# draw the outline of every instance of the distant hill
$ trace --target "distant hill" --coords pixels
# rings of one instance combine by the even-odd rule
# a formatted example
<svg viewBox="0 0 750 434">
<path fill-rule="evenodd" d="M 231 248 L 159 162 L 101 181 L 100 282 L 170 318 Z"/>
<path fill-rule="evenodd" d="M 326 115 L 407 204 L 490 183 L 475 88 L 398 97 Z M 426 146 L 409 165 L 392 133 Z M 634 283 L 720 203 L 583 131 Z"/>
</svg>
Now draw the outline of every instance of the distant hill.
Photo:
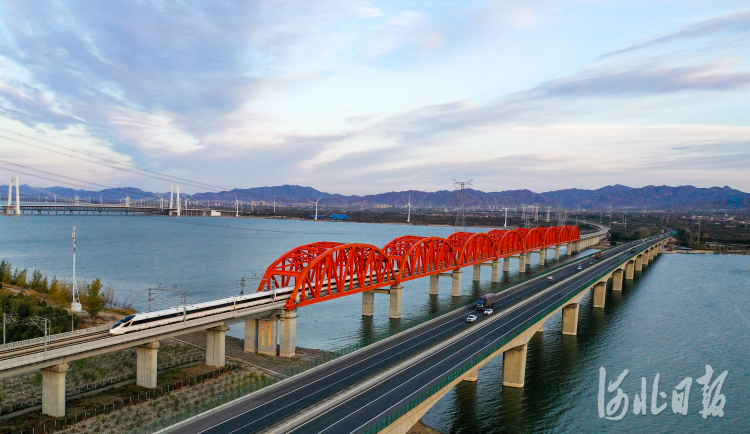
<svg viewBox="0 0 750 434">
<path fill-rule="evenodd" d="M 750 194 L 728 187 L 699 188 L 692 186 L 648 186 L 640 188 L 633 188 L 621 185 L 613 185 L 593 190 L 579 189 L 568 189 L 537 193 L 527 190 L 512 190 L 497 192 L 486 192 L 470 189 L 466 191 L 467 206 L 485 209 L 489 206 L 501 207 L 528 204 L 543 206 L 589 209 L 601 209 L 611 206 L 618 209 L 628 208 L 636 210 L 647 209 L 670 209 L 675 210 L 727 208 L 731 209 L 750 208 Z M 380 205 L 404 206 L 410 198 L 412 205 L 419 208 L 454 208 L 457 204 L 457 193 L 452 190 L 426 192 L 413 190 L 361 196 L 325 193 L 313 188 L 295 185 L 270 186 L 217 192 L 196 193 L 191 196 L 199 200 L 233 201 L 237 199 L 244 202 L 261 201 L 271 202 L 275 199 L 280 204 L 306 203 L 321 198 L 321 204 L 327 206 L 360 206 L 371 208 Z M 78 190 L 61 187 L 51 187 L 46 190 L 65 197 L 90 197 L 92 202 L 101 197 L 105 200 L 119 200 L 128 195 L 134 200 L 155 194 L 131 187 L 98 191 Z"/>
</svg>

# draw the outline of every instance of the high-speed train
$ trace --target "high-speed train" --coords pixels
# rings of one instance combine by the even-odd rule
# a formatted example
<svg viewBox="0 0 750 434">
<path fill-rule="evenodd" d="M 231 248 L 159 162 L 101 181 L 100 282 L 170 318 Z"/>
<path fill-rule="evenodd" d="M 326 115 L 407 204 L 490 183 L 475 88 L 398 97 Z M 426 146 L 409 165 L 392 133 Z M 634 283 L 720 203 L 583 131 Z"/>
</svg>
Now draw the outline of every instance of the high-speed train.
<svg viewBox="0 0 750 434">
<path fill-rule="evenodd" d="M 152 312 L 130 315 L 120 320 L 111 327 L 110 334 L 119 335 L 127 333 L 186 321 L 207 316 L 246 308 L 271 302 L 288 300 L 293 292 L 293 286 L 250 294 L 215 300 L 207 302 L 185 305 Z"/>
</svg>

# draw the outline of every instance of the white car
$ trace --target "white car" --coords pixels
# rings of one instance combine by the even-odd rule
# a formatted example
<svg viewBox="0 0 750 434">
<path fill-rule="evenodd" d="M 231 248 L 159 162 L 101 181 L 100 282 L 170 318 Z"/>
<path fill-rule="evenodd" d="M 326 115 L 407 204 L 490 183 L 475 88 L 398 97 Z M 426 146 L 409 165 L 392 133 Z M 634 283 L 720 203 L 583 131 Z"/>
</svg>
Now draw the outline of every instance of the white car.
<svg viewBox="0 0 750 434">
<path fill-rule="evenodd" d="M 493 309 L 489 308 L 487 309 L 485 309 L 483 313 L 485 315 L 490 315 L 494 312 Z"/>
<path fill-rule="evenodd" d="M 471 314 L 473 315 L 469 315 L 466 319 L 466 322 L 470 322 L 468 323 L 474 322 L 478 319 L 477 316 L 478 315 Z"/>
<path fill-rule="evenodd" d="M 579 265 L 575 268 L 578 270 L 582 270 L 582 265 Z"/>
</svg>

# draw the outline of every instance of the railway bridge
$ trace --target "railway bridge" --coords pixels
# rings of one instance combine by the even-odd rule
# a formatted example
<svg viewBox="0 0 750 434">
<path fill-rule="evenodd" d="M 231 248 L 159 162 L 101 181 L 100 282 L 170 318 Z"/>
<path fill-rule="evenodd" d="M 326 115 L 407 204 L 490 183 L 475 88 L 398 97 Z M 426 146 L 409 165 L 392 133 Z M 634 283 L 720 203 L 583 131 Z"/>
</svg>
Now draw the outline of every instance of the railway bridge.
<svg viewBox="0 0 750 434">
<path fill-rule="evenodd" d="M 264 304 L 118 335 L 111 335 L 106 328 L 84 330 L 0 346 L 0 378 L 34 370 L 43 370 L 42 412 L 59 418 L 65 414 L 65 380 L 68 362 L 126 348 L 137 347 L 137 385 L 156 388 L 156 363 L 160 339 L 201 330 L 207 330 L 206 364 L 216 366 L 225 366 L 225 336 L 231 324 L 245 322 L 245 351 L 284 357 L 294 357 L 296 345 L 296 319 L 300 307 L 359 293 L 363 293 L 363 315 L 373 315 L 374 293 L 385 292 L 390 296 L 390 318 L 399 318 L 405 282 L 430 276 L 431 293 L 437 293 L 439 276 L 449 276 L 452 281 L 452 296 L 460 296 L 462 268 L 473 267 L 473 280 L 481 279 L 481 266 L 491 266 L 493 283 L 499 280 L 501 258 L 505 272 L 509 269 L 509 259 L 514 256 L 519 262 L 519 272 L 526 273 L 532 253 L 540 255 L 540 265 L 554 252 L 554 257 L 559 259 L 563 246 L 567 256 L 596 243 L 607 235 L 607 228 L 600 226 L 591 233 L 581 234 L 577 226 L 552 227 L 509 230 L 492 230 L 486 233 L 457 232 L 446 238 L 405 236 L 396 239 L 381 248 L 369 244 L 321 242 L 301 246 L 283 255 L 269 266 L 257 292 L 292 288 L 292 296 L 285 300 L 270 299 Z"/>
</svg>

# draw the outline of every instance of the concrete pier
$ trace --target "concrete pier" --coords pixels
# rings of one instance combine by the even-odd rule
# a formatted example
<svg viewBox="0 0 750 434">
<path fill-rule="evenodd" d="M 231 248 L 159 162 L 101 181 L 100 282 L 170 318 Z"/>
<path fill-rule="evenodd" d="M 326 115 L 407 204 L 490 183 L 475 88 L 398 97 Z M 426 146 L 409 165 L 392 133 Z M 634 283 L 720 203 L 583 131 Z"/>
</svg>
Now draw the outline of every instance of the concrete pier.
<svg viewBox="0 0 750 434">
<path fill-rule="evenodd" d="M 435 295 L 439 294 L 439 275 L 435 274 L 430 276 L 430 294 Z"/>
<path fill-rule="evenodd" d="M 477 282 L 481 280 L 481 264 L 475 264 L 473 267 L 473 281 L 475 281 Z"/>
<path fill-rule="evenodd" d="M 525 261 L 526 257 L 522 252 L 519 256 L 519 273 L 525 273 L 526 271 L 526 266 Z"/>
<path fill-rule="evenodd" d="M 560 251 L 561 247 L 562 246 L 558 245 L 556 246 L 555 247 L 555 260 L 558 261 L 559 261 L 560 257 Z"/>
<path fill-rule="evenodd" d="M 577 335 L 577 331 L 579 311 L 579 303 L 573 303 L 566 306 L 562 309 L 562 334 L 567 335 Z"/>
<path fill-rule="evenodd" d="M 617 269 L 612 273 L 613 284 L 612 286 L 614 291 L 620 291 L 622 290 L 623 282 L 623 275 L 624 273 L 622 269 Z"/>
<path fill-rule="evenodd" d="M 599 282 L 593 286 L 593 308 L 605 308 L 606 290 L 606 283 L 602 282 Z"/>
<path fill-rule="evenodd" d="M 540 255 L 539 261 L 539 265 L 541 266 L 545 265 L 546 261 L 547 251 L 546 249 L 540 249 L 539 253 Z"/>
<path fill-rule="evenodd" d="M 491 267 L 492 272 L 491 275 L 491 282 L 496 283 L 500 281 L 500 262 L 497 260 L 493 261 L 492 260 Z"/>
<path fill-rule="evenodd" d="M 572 243 L 567 243 L 566 248 L 566 254 L 567 256 L 571 256 L 573 254 L 572 247 Z"/>
<path fill-rule="evenodd" d="M 278 339 L 277 334 L 277 321 L 276 317 L 259 319 L 257 329 L 258 333 L 257 344 L 257 352 L 260 354 L 270 355 L 274 356 L 277 355 L 277 343 Z"/>
<path fill-rule="evenodd" d="M 297 313 L 293 311 L 285 311 L 280 318 L 280 337 L 279 356 L 290 358 L 295 356 L 296 352 L 296 331 Z"/>
<path fill-rule="evenodd" d="M 505 272 L 509 272 L 510 270 L 510 258 L 508 257 L 504 257 L 503 260 L 503 271 Z"/>
<path fill-rule="evenodd" d="M 476 368 L 470 371 L 464 376 L 463 381 L 476 382 L 478 381 L 478 368 Z"/>
<path fill-rule="evenodd" d="M 229 329 L 226 325 L 222 325 L 207 330 L 206 362 L 206 365 L 220 367 L 225 366 L 225 343 L 226 333 Z"/>
<path fill-rule="evenodd" d="M 244 347 L 244 351 L 247 352 L 256 353 L 258 349 L 258 319 L 245 320 Z"/>
<path fill-rule="evenodd" d="M 61 364 L 42 369 L 42 414 L 48 415 L 54 417 L 65 417 L 65 407 L 66 373 L 69 368 L 69 364 Z"/>
<path fill-rule="evenodd" d="M 635 271 L 642 271 L 643 267 L 643 255 L 639 255 L 636 257 L 635 264 Z"/>
<path fill-rule="evenodd" d="M 374 303 L 375 293 L 372 291 L 363 291 L 362 294 L 362 316 L 374 316 Z M 431 276 L 431 284 L 432 282 L 432 277 L 438 277 L 436 276 Z"/>
<path fill-rule="evenodd" d="M 460 270 L 455 270 L 452 274 L 452 296 L 457 297 L 461 295 L 461 279 L 462 271 Z"/>
<path fill-rule="evenodd" d="M 634 279 L 634 275 L 635 265 L 634 261 L 629 261 L 626 265 L 625 278 L 628 280 L 632 280 Z"/>
<path fill-rule="evenodd" d="M 507 350 L 503 352 L 503 386 L 519 388 L 523 388 L 525 381 L 525 375 L 527 351 L 527 343 Z"/>
<path fill-rule="evenodd" d="M 529 251 L 525 253 L 526 257 L 525 262 L 526 269 L 529 269 L 531 266 L 531 251 Z"/>
<path fill-rule="evenodd" d="M 390 319 L 396 319 L 401 317 L 402 305 L 403 285 L 392 285 L 389 290 L 390 296 Z M 460 276 L 459 278 L 459 289 L 460 287 Z M 454 286 L 455 284 L 455 277 L 454 279 Z M 460 289 L 459 292 L 460 295 Z"/>
<path fill-rule="evenodd" d="M 137 347 L 137 363 L 136 384 L 143 387 L 152 389 L 157 387 L 157 361 L 158 349 L 161 344 L 157 341 L 142 345 Z"/>
</svg>

